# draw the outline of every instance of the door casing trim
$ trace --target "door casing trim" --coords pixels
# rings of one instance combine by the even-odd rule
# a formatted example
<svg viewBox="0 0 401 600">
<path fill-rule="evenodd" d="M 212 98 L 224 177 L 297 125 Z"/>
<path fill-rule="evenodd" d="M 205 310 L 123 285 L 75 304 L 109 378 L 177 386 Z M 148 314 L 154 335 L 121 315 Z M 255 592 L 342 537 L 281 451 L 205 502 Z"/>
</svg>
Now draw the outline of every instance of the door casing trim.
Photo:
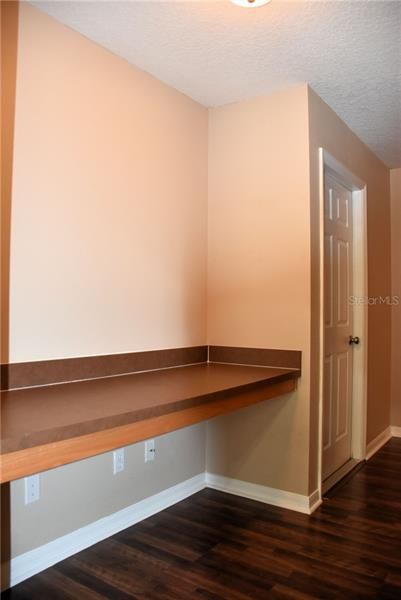
<svg viewBox="0 0 401 600">
<path fill-rule="evenodd" d="M 363 461 L 366 457 L 367 400 L 368 348 L 368 265 L 367 242 L 367 184 L 350 171 L 340 162 L 320 146 L 319 151 L 319 300 L 319 401 L 318 470 L 318 480 L 320 495 L 322 490 L 323 400 L 324 353 L 324 197 L 324 169 L 329 169 L 352 193 L 353 227 L 353 296 L 361 300 L 354 304 L 354 331 L 361 339 L 360 345 L 354 347 L 353 366 L 352 433 L 352 459 Z"/>
</svg>

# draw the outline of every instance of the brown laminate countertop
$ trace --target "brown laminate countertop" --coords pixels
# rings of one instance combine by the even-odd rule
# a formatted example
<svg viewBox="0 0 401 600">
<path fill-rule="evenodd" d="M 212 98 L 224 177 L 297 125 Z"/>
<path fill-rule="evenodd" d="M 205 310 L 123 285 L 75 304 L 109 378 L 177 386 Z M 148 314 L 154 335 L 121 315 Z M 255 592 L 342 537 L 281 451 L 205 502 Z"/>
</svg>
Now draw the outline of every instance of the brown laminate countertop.
<svg viewBox="0 0 401 600">
<path fill-rule="evenodd" d="M 5 454 L 73 438 L 144 420 L 212 402 L 232 395 L 259 390 L 277 383 L 300 377 L 300 370 L 276 368 L 204 363 L 194 365 L 100 379 L 10 391 L 1 393 L 1 453 Z"/>
</svg>

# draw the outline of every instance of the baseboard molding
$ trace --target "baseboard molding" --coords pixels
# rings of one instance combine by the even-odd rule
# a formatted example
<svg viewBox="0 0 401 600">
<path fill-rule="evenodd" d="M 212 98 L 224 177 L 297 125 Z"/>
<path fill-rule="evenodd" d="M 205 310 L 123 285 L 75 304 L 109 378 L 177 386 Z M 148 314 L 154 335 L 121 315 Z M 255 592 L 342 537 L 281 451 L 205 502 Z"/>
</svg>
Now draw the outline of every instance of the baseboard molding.
<svg viewBox="0 0 401 600">
<path fill-rule="evenodd" d="M 112 514 L 28 552 L 13 558 L 10 565 L 10 588 L 65 559 L 137 523 L 157 513 L 207 487 L 233 494 L 283 508 L 300 512 L 309 515 L 321 505 L 321 497 L 318 489 L 309 496 L 305 496 L 281 490 L 208 473 L 203 473 L 196 476 Z"/>
<path fill-rule="evenodd" d="M 391 436 L 393 437 L 397 437 L 397 438 L 401 437 L 401 427 L 397 426 L 391 426 Z"/>
<path fill-rule="evenodd" d="M 309 512 L 306 514 L 312 514 L 322 503 L 321 493 L 318 488 L 309 496 Z"/>
<path fill-rule="evenodd" d="M 298 494 L 282 490 L 209 473 L 202 473 L 196 476 L 101 519 L 35 549 L 13 558 L 10 565 L 10 588 L 59 562 L 157 513 L 207 487 L 279 507 L 307 514 L 314 512 L 321 505 L 321 498 L 319 490 L 315 490 L 310 496 Z M 368 444 L 366 457 L 367 461 L 392 437 L 401 437 L 401 427 L 388 427 Z"/>
<path fill-rule="evenodd" d="M 312 495 L 306 496 L 282 490 L 222 476 L 210 473 L 206 473 L 206 485 L 211 488 L 228 493 L 251 499 L 275 506 L 307 514 L 311 514 L 321 504 L 321 500 L 319 490 L 314 491 Z"/>
<path fill-rule="evenodd" d="M 393 435 L 391 427 L 388 427 L 375 438 L 367 445 L 366 452 L 366 461 L 373 457 L 376 452 L 389 441 Z"/>
<path fill-rule="evenodd" d="M 75 554 L 159 512 L 180 501 L 205 488 L 205 474 L 203 473 L 134 504 L 113 514 L 98 520 L 73 532 L 12 559 L 10 566 L 10 588 L 30 577 Z"/>
</svg>

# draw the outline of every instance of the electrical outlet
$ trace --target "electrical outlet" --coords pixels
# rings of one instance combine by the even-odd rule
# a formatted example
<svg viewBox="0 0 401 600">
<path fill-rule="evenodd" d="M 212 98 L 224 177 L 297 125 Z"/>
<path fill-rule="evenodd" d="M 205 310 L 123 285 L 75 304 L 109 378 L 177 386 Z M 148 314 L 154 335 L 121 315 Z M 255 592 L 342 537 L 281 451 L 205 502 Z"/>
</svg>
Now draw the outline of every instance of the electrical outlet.
<svg viewBox="0 0 401 600">
<path fill-rule="evenodd" d="M 155 446 L 155 441 L 156 440 L 153 439 L 145 441 L 144 449 L 145 449 L 144 455 L 145 463 L 150 462 L 155 460 L 155 455 L 156 451 Z"/>
<path fill-rule="evenodd" d="M 113 451 L 113 474 L 116 474 L 123 471 L 125 467 L 125 461 L 124 448 L 120 448 L 120 449 Z"/>
<path fill-rule="evenodd" d="M 40 497 L 40 483 L 39 474 L 38 474 L 27 477 L 26 476 L 24 480 L 25 488 L 25 503 L 26 505 L 33 502 L 38 501 Z"/>
</svg>

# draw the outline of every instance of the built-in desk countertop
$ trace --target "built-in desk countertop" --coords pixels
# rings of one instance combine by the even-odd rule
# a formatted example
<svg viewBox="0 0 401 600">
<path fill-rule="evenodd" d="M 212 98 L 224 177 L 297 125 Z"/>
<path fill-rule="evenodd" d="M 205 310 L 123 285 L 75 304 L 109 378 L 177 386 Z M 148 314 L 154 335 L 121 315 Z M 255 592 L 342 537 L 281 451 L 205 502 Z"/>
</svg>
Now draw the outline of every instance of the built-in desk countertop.
<svg viewBox="0 0 401 600">
<path fill-rule="evenodd" d="M 203 363 L 199 364 L 77 382 L 1 392 L 1 458 L 0 479 L 2 483 L 108 451 L 183 427 L 293 391 L 301 371 L 295 369 Z"/>
</svg>

